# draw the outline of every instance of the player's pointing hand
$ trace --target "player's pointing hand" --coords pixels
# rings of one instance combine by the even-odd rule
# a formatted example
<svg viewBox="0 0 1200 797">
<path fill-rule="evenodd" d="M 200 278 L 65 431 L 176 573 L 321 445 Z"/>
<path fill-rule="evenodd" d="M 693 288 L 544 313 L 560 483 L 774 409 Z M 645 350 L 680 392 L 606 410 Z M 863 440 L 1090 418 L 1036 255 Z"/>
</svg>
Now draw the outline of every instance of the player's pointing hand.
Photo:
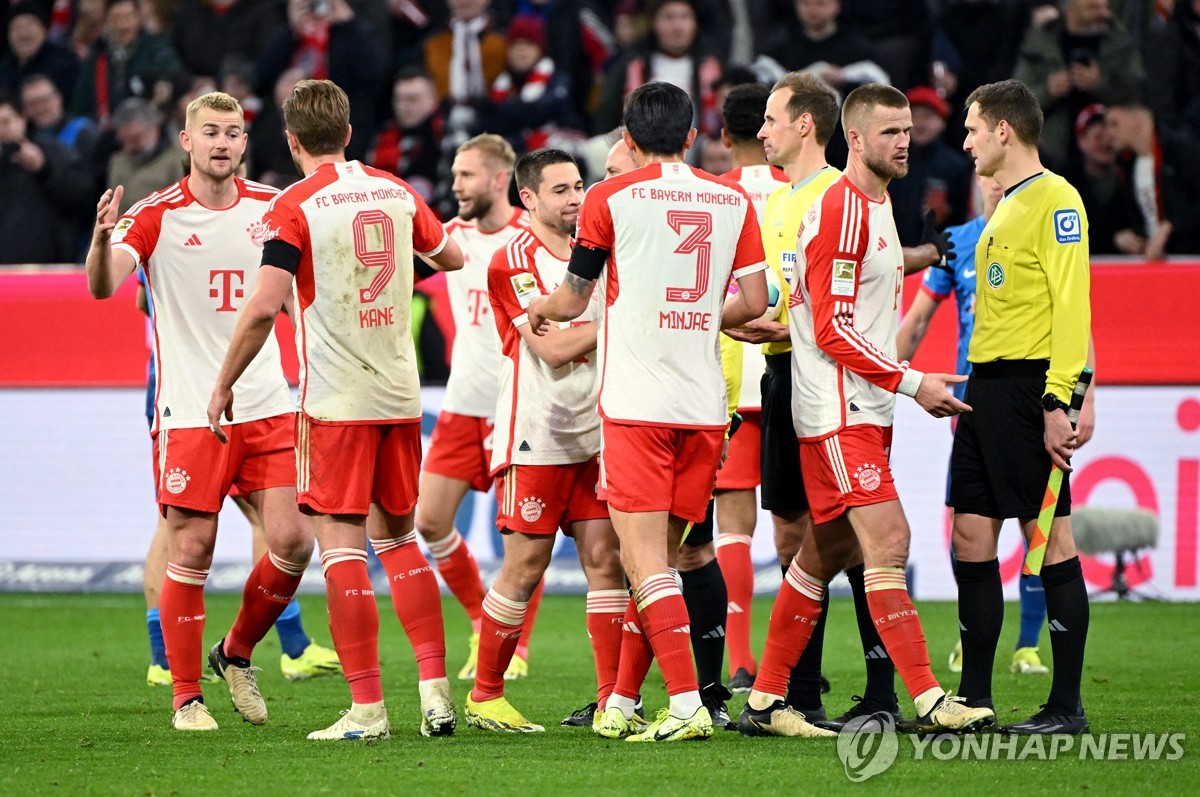
<svg viewBox="0 0 1200 797">
<path fill-rule="evenodd" d="M 224 388 L 218 385 L 214 389 L 207 410 L 207 414 L 209 429 L 223 444 L 229 442 L 221 426 L 222 414 L 228 422 L 233 422 L 233 392 L 231 388 Z"/>
<path fill-rule="evenodd" d="M 971 411 L 971 407 L 955 398 L 949 389 L 951 385 L 967 381 L 967 376 L 937 373 L 925 373 L 914 397 L 915 401 L 933 417 L 940 418 Z"/>
</svg>

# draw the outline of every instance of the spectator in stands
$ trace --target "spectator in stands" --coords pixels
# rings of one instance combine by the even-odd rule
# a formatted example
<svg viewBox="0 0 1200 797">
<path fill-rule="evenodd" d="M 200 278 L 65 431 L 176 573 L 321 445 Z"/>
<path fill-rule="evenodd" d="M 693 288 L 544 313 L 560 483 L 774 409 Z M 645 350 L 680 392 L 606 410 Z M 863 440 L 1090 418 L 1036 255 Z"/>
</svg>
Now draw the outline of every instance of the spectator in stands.
<svg viewBox="0 0 1200 797">
<path fill-rule="evenodd" d="M 1116 153 L 1106 127 L 1104 106 L 1095 103 L 1081 111 L 1075 122 L 1075 137 L 1078 153 L 1075 163 L 1064 175 L 1081 196 L 1089 223 L 1089 243 L 1091 255 L 1116 254 L 1120 252 L 1116 245 L 1114 234 L 1130 226 L 1122 196 Z"/>
<path fill-rule="evenodd" d="M 87 117 L 82 116 L 68 117 L 65 112 L 64 97 L 54 82 L 45 75 L 35 74 L 27 77 L 21 85 L 21 103 L 30 128 L 36 134 L 47 135 L 54 138 L 74 153 L 80 162 L 89 162 L 99 134 L 93 122 Z"/>
<path fill-rule="evenodd" d="M 128 98 L 147 98 L 169 96 L 169 80 L 183 69 L 175 52 L 164 38 L 143 31 L 141 11 L 136 0 L 107 0 L 103 35 L 94 42 L 82 64 L 70 105 L 73 114 L 90 116 L 106 127 L 113 110 Z"/>
<path fill-rule="evenodd" d="M 1200 168 L 1200 144 L 1190 137 L 1173 131 L 1157 129 L 1150 108 L 1142 102 L 1125 100 L 1111 105 L 1107 108 L 1106 125 L 1114 147 L 1120 152 L 1125 202 L 1134 223 L 1116 234 L 1116 245 L 1123 253 L 1144 255 L 1149 260 L 1160 259 L 1165 253 L 1200 254 Z"/>
<path fill-rule="evenodd" d="M 124 214 L 134 204 L 154 192 L 169 186 L 184 176 L 184 153 L 172 140 L 163 135 L 161 115 L 155 107 L 142 98 L 132 97 L 122 102 L 113 114 L 112 126 L 120 146 L 108 163 L 108 186 L 124 185 L 124 193 L 118 213 Z"/>
<path fill-rule="evenodd" d="M 1140 89 L 1143 73 L 1142 62 L 1138 48 L 1119 21 L 1113 19 L 1107 0 L 1065 0 L 1062 17 L 1030 29 L 1022 43 L 1014 76 L 1031 87 L 1040 102 L 1044 116 L 1042 143 L 1051 159 L 1050 168 L 1065 169 L 1069 155 L 1074 152 L 1073 123 L 1081 110 L 1092 103 L 1110 104 L 1115 99 L 1128 96 Z"/>
<path fill-rule="evenodd" d="M 287 0 L 288 25 L 278 27 L 258 61 L 256 91 L 264 95 L 273 94 L 278 79 L 290 69 L 297 69 L 301 78 L 330 79 L 345 91 L 350 101 L 351 140 L 346 149 L 347 159 L 363 159 L 375 130 L 376 95 L 386 77 L 389 58 L 369 24 L 356 15 L 346 0 L 330 0 L 318 3 L 313 0 Z"/>
<path fill-rule="evenodd" d="M 842 10 L 841 24 L 866 39 L 869 43 L 872 61 L 891 77 L 891 82 L 902 90 L 929 81 L 927 55 L 932 29 L 928 2 L 909 2 L 898 4 L 893 0 L 845 0 Z"/>
<path fill-rule="evenodd" d="M 424 68 L 424 41 L 432 33 L 445 27 L 449 14 L 445 3 L 428 0 L 385 0 L 384 7 L 389 16 L 390 38 L 390 48 L 392 55 L 392 75 L 410 68 Z"/>
<path fill-rule="evenodd" d="M 17 92 L 25 78 L 35 74 L 44 75 L 54 82 L 60 92 L 66 95 L 73 91 L 79 67 L 78 59 L 69 49 L 47 40 L 47 24 L 41 8 L 31 0 L 24 0 L 12 6 L 8 18 L 7 37 L 9 49 L 0 60 L 0 90 L 10 93 Z"/>
<path fill-rule="evenodd" d="M 541 18 L 532 16 L 518 16 L 509 23 L 506 68 L 492 85 L 488 100 L 480 105 L 479 132 L 491 132 L 505 137 L 517 151 L 530 151 L 545 145 L 547 138 L 557 130 L 580 130 L 584 124 L 572 101 L 570 75 L 558 69 L 556 63 L 546 54 L 546 33 Z"/>
<path fill-rule="evenodd" d="M 373 166 L 401 176 L 428 202 L 432 202 L 439 177 L 440 149 L 444 121 L 440 115 L 437 95 L 432 81 L 423 71 L 411 67 L 398 75 L 393 85 L 392 100 L 393 116 L 384 125 L 376 137 L 368 156 L 368 162 Z"/>
<path fill-rule="evenodd" d="M 1169 24 L 1150 36 L 1146 49 L 1147 73 L 1153 80 L 1153 90 L 1147 93 L 1147 97 L 1157 122 L 1164 129 L 1183 129 L 1195 137 L 1200 137 L 1200 0 L 1176 0 Z"/>
<path fill-rule="evenodd" d="M 775 40 L 766 50 L 766 54 L 787 70 L 804 70 L 813 72 L 844 94 L 859 85 L 872 82 L 890 83 L 889 75 L 876 64 L 870 43 L 850 28 L 839 24 L 838 18 L 841 8 L 840 0 L 795 0 L 793 17 L 781 26 Z"/>
<path fill-rule="evenodd" d="M 295 84 L 307 76 L 298 68 L 289 68 L 280 75 L 268 95 L 274 100 L 265 104 L 249 134 L 249 142 L 252 155 L 249 174 L 252 179 L 283 189 L 300 178 L 286 141 L 284 122 L 281 109 L 283 102 L 290 97 Z"/>
<path fill-rule="evenodd" d="M 646 13 L 650 21 L 650 31 L 642 41 L 614 63 L 608 72 L 603 83 L 600 103 L 592 119 L 593 133 L 603 135 L 621 123 L 625 97 L 636 88 L 650 81 L 661 81 L 673 84 L 687 92 L 696 114 L 695 124 L 701 132 L 711 136 L 719 135 L 720 119 L 714 86 L 722 75 L 722 64 L 705 43 L 699 38 L 696 12 L 693 0 L 651 0 Z"/>
<path fill-rule="evenodd" d="M 902 246 L 917 246 L 921 241 L 927 211 L 935 211 L 937 228 L 965 223 L 968 216 L 968 206 L 973 183 L 973 167 L 960 148 L 952 147 L 943 139 L 950 111 L 947 104 L 932 87 L 921 86 L 910 89 L 906 94 L 910 103 L 913 123 L 908 157 L 909 169 L 907 177 L 891 182 L 888 191 L 892 199 L 896 224 Z"/>
<path fill-rule="evenodd" d="M 1028 11 L 1023 4 L 985 0 L 946 0 L 938 16 L 931 49 L 930 79 L 934 87 L 942 91 L 952 111 L 962 108 L 966 97 L 978 86 L 1006 79 L 1013 74 L 1019 46 L 1024 34 L 1028 18 Z M 987 57 L 979 57 L 980 42 L 987 42 Z M 954 136 L 961 139 L 961 129 L 953 129 Z"/>
<path fill-rule="evenodd" d="M 170 36 L 171 42 L 187 70 L 193 74 L 217 78 L 224 60 L 232 55 L 251 62 L 265 49 L 273 33 L 284 20 L 276 3 L 259 0 L 183 0 L 171 23 Z"/>
<path fill-rule="evenodd" d="M 87 56 L 92 46 L 101 36 L 103 32 L 105 15 L 105 0 L 78 0 L 75 4 L 73 27 L 70 36 L 70 44 L 77 57 L 81 59 Z M 67 97 L 72 95 L 64 93 Z"/>
<path fill-rule="evenodd" d="M 490 14 L 490 0 L 448 0 L 451 17 L 447 28 L 431 36 L 424 44 L 426 70 L 433 80 L 441 99 L 457 103 L 463 103 L 484 98 L 490 86 L 504 69 L 507 49 L 504 31 L 493 26 Z"/>
<path fill-rule="evenodd" d="M 84 208 L 92 199 L 92 185 L 85 170 L 69 150 L 49 135 L 29 130 L 17 99 L 11 95 L 0 92 L 0 198 L 0 264 L 78 262 L 82 253 L 78 246 L 78 220 Z"/>
</svg>

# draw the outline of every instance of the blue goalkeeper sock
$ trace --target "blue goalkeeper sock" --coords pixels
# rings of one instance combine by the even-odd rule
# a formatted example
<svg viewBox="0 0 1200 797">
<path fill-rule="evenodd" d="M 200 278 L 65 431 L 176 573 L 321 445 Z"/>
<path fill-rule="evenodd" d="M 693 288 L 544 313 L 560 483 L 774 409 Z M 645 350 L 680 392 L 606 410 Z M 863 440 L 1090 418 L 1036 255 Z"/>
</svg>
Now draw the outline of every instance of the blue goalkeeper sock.
<svg viewBox="0 0 1200 797">
<path fill-rule="evenodd" d="M 146 620 L 151 652 L 151 664 L 160 666 L 165 669 L 169 668 L 161 625 L 159 608 L 146 609 Z"/>
<path fill-rule="evenodd" d="M 297 658 L 301 656 L 311 641 L 305 632 L 302 625 L 300 607 L 298 600 L 292 599 L 275 623 L 275 628 L 278 634 L 283 653 L 292 658 Z"/>
<path fill-rule="evenodd" d="M 1020 609 L 1020 631 L 1016 648 L 1038 647 L 1041 628 L 1046 622 L 1047 610 L 1046 599 L 1041 576 L 1024 576 L 1019 579 Z"/>
</svg>

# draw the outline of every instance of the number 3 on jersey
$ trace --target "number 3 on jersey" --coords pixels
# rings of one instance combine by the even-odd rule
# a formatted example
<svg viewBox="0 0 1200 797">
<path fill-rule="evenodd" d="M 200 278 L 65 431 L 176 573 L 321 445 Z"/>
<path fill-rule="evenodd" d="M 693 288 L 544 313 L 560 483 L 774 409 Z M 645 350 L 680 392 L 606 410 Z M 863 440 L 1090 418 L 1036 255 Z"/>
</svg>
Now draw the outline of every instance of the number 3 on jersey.
<svg viewBox="0 0 1200 797">
<path fill-rule="evenodd" d="M 380 296 L 387 284 L 394 275 L 396 268 L 394 253 L 394 225 L 392 219 L 382 211 L 377 209 L 360 211 L 354 218 L 353 226 L 355 249 L 355 256 L 366 269 L 379 269 L 368 288 L 360 290 L 360 302 L 365 304 L 373 302 Z"/>
<path fill-rule="evenodd" d="M 667 214 L 667 221 L 672 230 L 679 235 L 684 235 L 685 230 L 691 228 L 690 232 L 673 252 L 679 254 L 696 254 L 696 273 L 694 285 L 688 288 L 670 287 L 666 288 L 666 300 L 670 302 L 694 303 L 700 300 L 709 290 L 711 244 L 709 240 L 713 229 L 713 221 L 711 212 L 671 210 Z"/>
</svg>

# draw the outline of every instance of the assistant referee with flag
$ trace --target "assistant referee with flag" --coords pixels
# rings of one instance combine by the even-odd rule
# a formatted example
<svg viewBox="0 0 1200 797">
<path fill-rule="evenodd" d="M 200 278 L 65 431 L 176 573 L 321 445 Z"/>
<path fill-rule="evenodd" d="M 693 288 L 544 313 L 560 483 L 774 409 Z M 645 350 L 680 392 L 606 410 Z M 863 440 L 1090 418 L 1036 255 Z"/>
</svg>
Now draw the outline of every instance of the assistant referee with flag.
<svg viewBox="0 0 1200 797">
<path fill-rule="evenodd" d="M 1080 195 L 1065 179 L 1043 168 L 1036 148 L 1044 117 L 1033 92 L 1020 81 L 1008 80 L 979 87 L 968 98 L 964 150 L 974 158 L 976 173 L 995 178 L 1006 191 L 976 247 L 976 320 L 968 354 L 973 369 L 964 400 L 974 411 L 960 416 L 952 449 L 950 503 L 954 509 L 953 538 L 964 668 L 959 693 L 972 705 L 992 706 L 991 675 L 1003 618 L 1003 598 L 996 542 L 1004 519 L 1017 518 L 1028 541 L 1036 524 L 1052 464 L 1064 470 L 1064 477 L 1042 572 L 1054 665 L 1053 681 L 1048 701 L 1036 715 L 1005 730 L 1021 734 L 1079 734 L 1089 730 L 1079 691 L 1089 619 L 1088 598 L 1071 530 L 1069 460 L 1078 440 L 1067 415 L 1069 396 L 1087 360 L 1090 325 L 1088 225 Z"/>
</svg>

